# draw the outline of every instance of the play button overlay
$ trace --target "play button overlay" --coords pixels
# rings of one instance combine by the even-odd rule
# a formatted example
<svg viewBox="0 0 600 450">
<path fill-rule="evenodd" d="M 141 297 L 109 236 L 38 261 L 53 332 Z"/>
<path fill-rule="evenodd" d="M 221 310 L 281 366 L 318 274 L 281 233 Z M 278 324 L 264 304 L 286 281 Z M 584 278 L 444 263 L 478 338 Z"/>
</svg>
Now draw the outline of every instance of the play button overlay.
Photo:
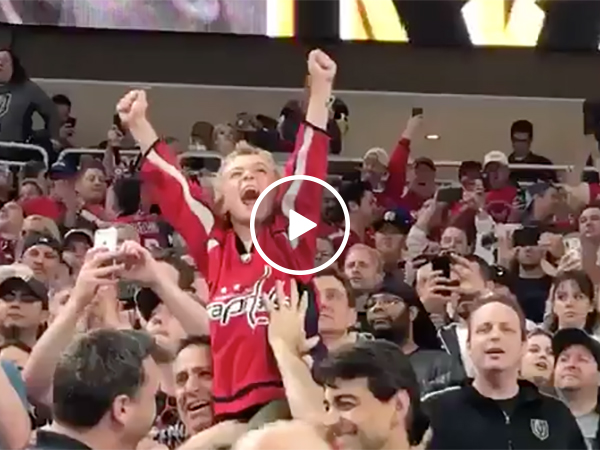
<svg viewBox="0 0 600 450">
<path fill-rule="evenodd" d="M 253 207 L 250 220 L 250 228 L 252 241 L 253 245 L 265 262 L 278 271 L 295 276 L 301 276 L 314 274 L 325 269 L 335 262 L 342 254 L 348 241 L 350 232 L 350 219 L 348 209 L 340 194 L 328 183 L 318 178 L 306 175 L 292 175 L 278 180 L 267 187 L 258 198 Z M 299 184 L 307 182 L 313 182 L 319 184 L 331 192 L 340 204 L 344 213 L 345 227 L 343 240 L 340 246 L 331 259 L 317 267 L 311 269 L 301 270 L 286 268 L 272 261 L 265 253 L 258 243 L 255 225 L 257 212 L 260 204 L 271 191 L 281 184 L 290 182 L 294 182 L 287 188 L 296 190 L 300 187 L 293 184 Z M 288 230 L 288 239 L 292 242 L 311 230 L 317 227 L 317 223 L 313 222 L 292 209 L 289 209 L 286 213 L 289 221 Z"/>
<path fill-rule="evenodd" d="M 289 219 L 288 236 L 289 240 L 294 240 L 306 233 L 317 226 L 317 224 L 301 215 L 293 210 L 289 210 Z"/>
</svg>

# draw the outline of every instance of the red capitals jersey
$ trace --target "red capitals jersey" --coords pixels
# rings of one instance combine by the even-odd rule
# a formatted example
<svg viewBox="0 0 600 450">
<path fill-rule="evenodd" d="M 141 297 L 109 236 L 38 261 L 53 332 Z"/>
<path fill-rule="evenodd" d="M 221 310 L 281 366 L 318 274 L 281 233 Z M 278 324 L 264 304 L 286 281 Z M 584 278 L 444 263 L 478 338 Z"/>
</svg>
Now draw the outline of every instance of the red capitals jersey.
<svg viewBox="0 0 600 450">
<path fill-rule="evenodd" d="M 161 218 L 155 214 L 149 214 L 142 212 L 138 212 L 137 214 L 126 216 L 121 216 L 114 220 L 115 222 L 128 224 L 134 227 L 138 233 L 140 237 L 141 244 L 148 249 L 159 248 L 165 248 L 169 246 L 169 241 L 166 231 L 160 226 Z"/>
<path fill-rule="evenodd" d="M 271 268 L 255 250 L 247 254 L 243 244 L 229 225 L 213 214 L 209 206 L 202 202 L 202 187 L 188 183 L 167 145 L 159 142 L 148 154 L 142 166 L 144 185 L 160 208 L 163 216 L 186 241 L 189 251 L 209 285 L 210 295 L 207 308 L 210 319 L 211 348 L 214 374 L 213 383 L 214 411 L 217 416 L 241 414 L 251 408 L 285 397 L 280 375 L 267 341 L 268 315 L 262 301 L 275 293 L 275 280 L 289 281 L 291 276 Z M 317 228 L 290 242 L 287 236 L 289 214 L 292 209 L 315 223 L 321 222 L 322 187 L 315 182 L 293 181 L 282 186 L 273 214 L 257 231 L 257 238 L 263 251 L 276 263 L 287 268 L 301 270 L 315 267 Z M 308 175 L 321 179 L 326 178 L 329 138 L 324 132 L 309 125 L 300 127 L 296 141 L 296 148 L 286 166 L 285 175 Z M 318 320 L 315 303 L 311 302 L 307 320 L 307 335 L 316 335 Z M 308 283 L 312 277 L 297 277 L 298 281 Z"/>
</svg>

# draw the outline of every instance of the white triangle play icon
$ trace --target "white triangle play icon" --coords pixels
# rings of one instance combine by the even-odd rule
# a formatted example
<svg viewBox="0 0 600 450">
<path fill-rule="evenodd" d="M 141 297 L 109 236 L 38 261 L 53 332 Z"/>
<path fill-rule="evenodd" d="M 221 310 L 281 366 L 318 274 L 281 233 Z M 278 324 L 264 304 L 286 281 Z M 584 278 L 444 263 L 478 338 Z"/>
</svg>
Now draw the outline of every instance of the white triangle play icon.
<svg viewBox="0 0 600 450">
<path fill-rule="evenodd" d="M 310 230 L 316 227 L 317 224 L 306 218 L 293 210 L 290 210 L 289 215 L 289 219 L 288 236 L 289 240 L 294 240 Z"/>
</svg>

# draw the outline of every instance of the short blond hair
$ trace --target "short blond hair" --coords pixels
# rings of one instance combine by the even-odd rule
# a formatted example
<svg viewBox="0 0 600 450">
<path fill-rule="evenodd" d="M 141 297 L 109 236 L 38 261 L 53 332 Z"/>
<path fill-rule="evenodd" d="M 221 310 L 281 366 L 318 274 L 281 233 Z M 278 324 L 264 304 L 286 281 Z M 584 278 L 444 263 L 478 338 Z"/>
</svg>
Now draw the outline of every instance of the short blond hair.
<svg viewBox="0 0 600 450">
<path fill-rule="evenodd" d="M 358 251 L 365 251 L 374 262 L 375 262 L 376 266 L 377 272 L 383 272 L 384 264 L 383 259 L 379 251 L 374 248 L 362 243 L 355 244 L 348 250 L 346 258 L 353 252 Z"/>
<path fill-rule="evenodd" d="M 58 227 L 56 223 L 51 219 L 47 217 L 40 215 L 35 214 L 26 217 L 23 222 L 22 231 L 25 233 L 33 231 L 34 232 L 40 232 L 38 233 L 49 235 L 59 242 L 62 242 L 62 238 Z"/>
<path fill-rule="evenodd" d="M 265 159 L 268 164 L 272 168 L 276 178 L 280 178 L 281 174 L 275 161 L 271 153 L 261 148 L 255 146 L 244 140 L 237 143 L 234 151 L 223 158 L 222 162 L 213 184 L 214 187 L 215 211 L 223 215 L 227 212 L 223 210 L 223 193 L 221 188 L 222 182 L 222 178 L 228 166 L 238 157 L 256 155 Z"/>
</svg>

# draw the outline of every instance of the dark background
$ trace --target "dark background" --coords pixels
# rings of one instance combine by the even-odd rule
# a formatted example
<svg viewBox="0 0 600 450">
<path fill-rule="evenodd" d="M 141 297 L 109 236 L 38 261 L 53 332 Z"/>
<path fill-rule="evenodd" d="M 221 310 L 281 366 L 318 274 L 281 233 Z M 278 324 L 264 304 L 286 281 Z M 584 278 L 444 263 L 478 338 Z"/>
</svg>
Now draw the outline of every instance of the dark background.
<svg viewBox="0 0 600 450">
<path fill-rule="evenodd" d="M 475 48 L 455 42 L 452 48 L 439 48 L 454 31 L 450 26 L 446 31 L 438 24 L 436 34 L 423 41 L 424 25 L 412 26 L 413 36 L 409 36 L 415 45 L 369 42 L 340 42 L 333 39 L 337 34 L 337 2 L 330 0 L 299 2 L 296 27 L 297 38 L 287 40 L 253 36 L 169 33 L 0 25 L 0 42 L 16 51 L 32 77 L 112 81 L 182 83 L 248 86 L 296 87 L 303 85 L 305 69 L 305 53 L 311 46 L 320 45 L 333 54 L 341 68 L 336 88 L 348 90 L 373 90 L 436 93 L 477 94 L 581 98 L 600 95 L 600 52 L 591 50 L 597 45 L 597 23 L 595 19 L 586 26 L 581 20 L 582 8 L 576 17 L 563 10 L 553 14 L 547 13 L 547 23 L 542 34 L 539 48 Z M 566 20 L 580 19 L 577 29 L 567 33 Z M 600 2 L 569 1 L 576 5 L 592 4 L 600 9 Z"/>
</svg>

